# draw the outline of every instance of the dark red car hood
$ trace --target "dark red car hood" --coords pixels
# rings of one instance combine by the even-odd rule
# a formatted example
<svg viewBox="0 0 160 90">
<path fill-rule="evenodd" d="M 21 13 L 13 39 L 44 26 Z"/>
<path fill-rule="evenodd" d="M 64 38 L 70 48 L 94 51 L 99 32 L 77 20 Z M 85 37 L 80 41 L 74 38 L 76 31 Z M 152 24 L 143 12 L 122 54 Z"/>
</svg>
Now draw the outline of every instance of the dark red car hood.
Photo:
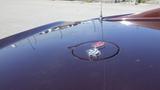
<svg viewBox="0 0 160 90">
<path fill-rule="evenodd" d="M 140 25 L 137 25 L 132 22 L 128 21 L 101 21 L 98 19 L 91 20 L 82 22 L 69 23 L 62 22 L 54 23 L 21 33 L 4 39 L 0 40 L 0 78 L 0 90 L 160 90 L 160 85 L 159 87 L 160 79 L 160 30 L 154 28 L 144 27 Z M 116 55 L 112 57 L 101 60 L 90 61 L 84 60 L 76 57 L 71 49 L 72 46 L 74 46 L 92 42 L 97 42 L 102 41 L 107 43 L 115 45 L 118 51 L 117 52 L 115 48 Z M 77 50 L 80 57 L 87 54 L 82 50 L 89 46 L 85 46 Z M 113 51 L 113 49 L 105 49 L 105 54 L 101 53 L 104 57 L 108 55 L 108 53 Z M 158 24 L 160 25 L 160 21 L 152 21 L 152 23 Z M 151 23 L 150 21 L 140 21 L 146 23 Z"/>
</svg>

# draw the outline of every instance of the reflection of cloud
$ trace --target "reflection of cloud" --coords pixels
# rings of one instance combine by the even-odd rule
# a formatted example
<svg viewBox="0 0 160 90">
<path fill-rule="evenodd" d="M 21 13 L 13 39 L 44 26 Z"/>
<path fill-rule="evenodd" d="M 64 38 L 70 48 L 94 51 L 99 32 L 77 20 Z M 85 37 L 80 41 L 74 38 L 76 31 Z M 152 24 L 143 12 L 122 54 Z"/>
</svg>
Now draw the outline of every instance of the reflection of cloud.
<svg viewBox="0 0 160 90">
<path fill-rule="evenodd" d="M 129 21 L 122 20 L 124 21 L 120 21 L 120 23 L 128 26 L 133 25 L 131 24 L 134 24 Z"/>
<path fill-rule="evenodd" d="M 52 30 L 53 29 L 48 29 L 48 32 L 51 32 Z"/>
<path fill-rule="evenodd" d="M 11 46 L 12 48 L 16 48 L 17 47 L 16 44 L 12 44 Z"/>
</svg>

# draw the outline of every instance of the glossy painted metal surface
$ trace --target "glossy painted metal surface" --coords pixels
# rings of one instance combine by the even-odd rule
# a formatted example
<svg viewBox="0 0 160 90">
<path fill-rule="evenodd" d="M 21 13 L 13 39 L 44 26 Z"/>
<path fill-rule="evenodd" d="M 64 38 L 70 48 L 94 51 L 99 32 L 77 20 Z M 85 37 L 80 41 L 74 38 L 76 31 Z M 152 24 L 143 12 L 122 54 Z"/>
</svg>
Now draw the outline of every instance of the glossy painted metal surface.
<svg viewBox="0 0 160 90">
<path fill-rule="evenodd" d="M 134 14 L 119 15 L 117 16 L 111 16 L 110 19 L 107 19 L 113 21 L 126 20 L 134 21 L 145 20 L 145 21 L 148 20 L 155 20 L 160 19 L 160 8 L 158 8 L 156 9 L 150 10 L 145 12 Z"/>
<path fill-rule="evenodd" d="M 7 38 L 0 41 L 0 90 L 160 90 L 160 50 L 160 30 L 156 28 L 152 28 L 144 27 L 140 25 L 136 25 L 132 22 L 128 21 L 119 21 L 115 22 L 109 21 L 100 21 L 97 19 L 88 21 L 80 22 L 64 25 L 63 21 L 60 25 L 58 24 L 54 24 L 50 26 L 43 26 L 46 27 L 40 30 L 42 31 L 30 35 L 26 32 L 13 36 Z M 97 61 L 85 61 L 74 57 L 69 47 L 77 45 L 88 41 L 101 41 L 112 42 L 120 47 L 120 52 L 115 56 L 111 58 L 105 60 Z M 160 21 L 151 21 L 154 23 L 160 23 Z M 79 54 L 87 54 L 85 53 L 79 52 Z M 21 38 L 17 37 L 21 35 Z"/>
<path fill-rule="evenodd" d="M 104 18 L 104 20 L 111 21 L 129 21 L 135 24 L 136 25 L 137 25 L 150 28 L 156 29 L 160 29 L 160 22 L 159 24 L 160 20 L 160 8 L 156 8 L 158 9 L 155 9 L 144 12 L 136 14 L 131 14 L 121 15 L 108 17 Z"/>
</svg>

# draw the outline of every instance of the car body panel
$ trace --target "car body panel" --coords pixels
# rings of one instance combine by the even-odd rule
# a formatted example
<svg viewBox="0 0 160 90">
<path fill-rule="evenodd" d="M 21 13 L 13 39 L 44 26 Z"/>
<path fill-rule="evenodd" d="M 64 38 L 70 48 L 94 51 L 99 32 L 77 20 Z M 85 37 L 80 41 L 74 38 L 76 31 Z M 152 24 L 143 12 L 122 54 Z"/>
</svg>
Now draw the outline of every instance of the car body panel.
<svg viewBox="0 0 160 90">
<path fill-rule="evenodd" d="M 61 23 L 56 26 L 54 25 L 43 29 L 39 32 L 37 32 L 29 36 L 26 36 L 27 32 L 21 33 L 15 36 L 13 36 L 0 40 L 0 73 L 0 89 L 3 90 L 160 90 L 159 82 L 160 84 L 160 55 L 159 57 L 160 51 L 160 33 L 159 29 L 155 28 L 145 27 L 141 25 L 137 25 L 130 21 L 115 21 L 110 21 L 104 20 L 94 19 L 86 21 L 77 22 L 65 25 L 64 22 Z M 119 46 L 120 52 L 115 56 L 111 58 L 105 60 L 95 61 L 85 61 L 80 59 L 73 56 L 71 51 L 69 47 L 89 41 L 99 41 L 112 42 Z M 160 23 L 159 21 L 151 21 L 159 25 Z M 82 53 L 80 48 L 80 54 L 88 54 L 86 53 Z M 19 39 L 18 35 L 23 36 Z M 144 23 L 148 23 L 145 20 Z"/>
</svg>

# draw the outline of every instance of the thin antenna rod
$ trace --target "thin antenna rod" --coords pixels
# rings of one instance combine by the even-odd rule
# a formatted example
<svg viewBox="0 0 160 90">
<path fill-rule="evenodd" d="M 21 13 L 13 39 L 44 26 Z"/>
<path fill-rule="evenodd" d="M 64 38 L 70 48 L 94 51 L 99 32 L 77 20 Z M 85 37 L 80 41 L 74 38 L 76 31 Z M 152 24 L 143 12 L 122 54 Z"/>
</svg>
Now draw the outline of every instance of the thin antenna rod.
<svg viewBox="0 0 160 90">
<path fill-rule="evenodd" d="M 100 20 L 102 20 L 103 16 L 103 10 L 102 12 L 103 5 L 102 4 L 102 0 L 100 2 Z"/>
</svg>

